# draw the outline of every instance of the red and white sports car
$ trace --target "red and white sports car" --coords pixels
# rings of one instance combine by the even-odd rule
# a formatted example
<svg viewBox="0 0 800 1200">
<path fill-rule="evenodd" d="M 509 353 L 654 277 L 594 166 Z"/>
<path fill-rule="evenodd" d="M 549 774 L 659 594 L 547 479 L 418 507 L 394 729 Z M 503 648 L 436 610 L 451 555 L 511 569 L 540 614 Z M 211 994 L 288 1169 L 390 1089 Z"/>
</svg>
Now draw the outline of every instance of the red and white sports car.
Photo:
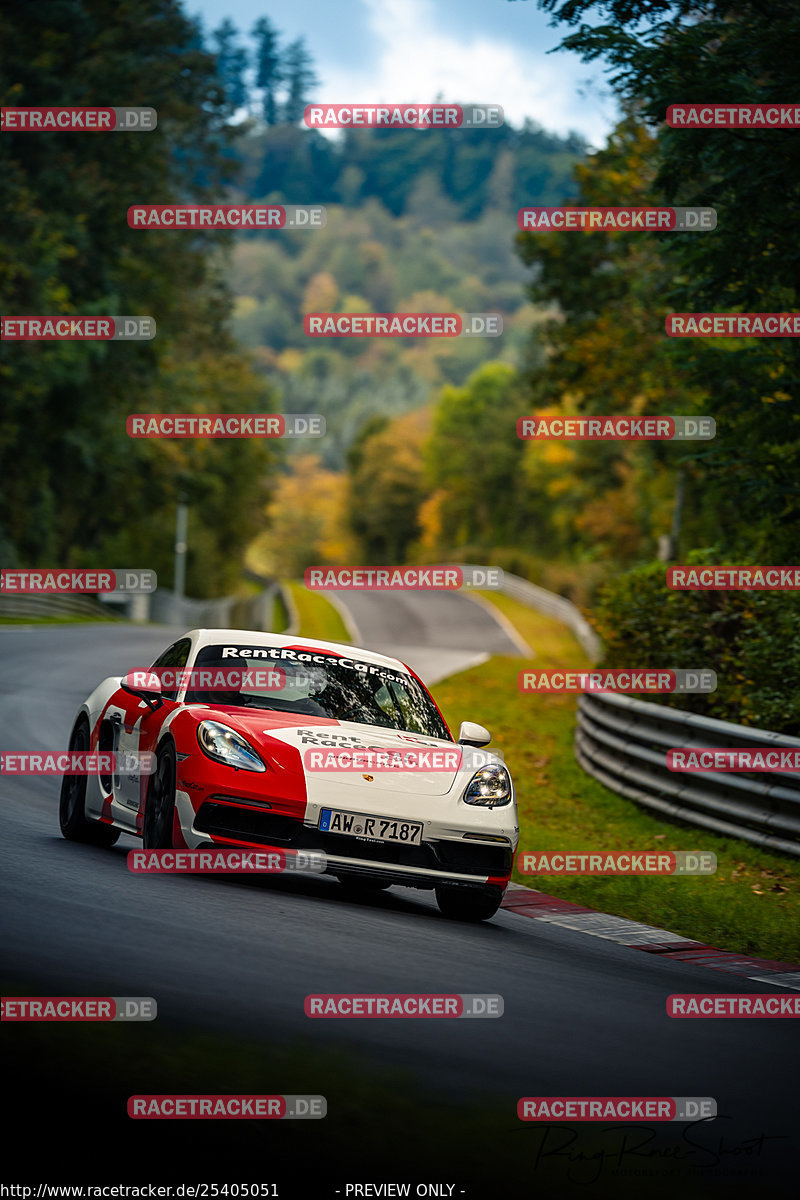
<svg viewBox="0 0 800 1200">
<path fill-rule="evenodd" d="M 457 744 L 429 693 L 413 670 L 388 656 L 339 644 L 244 630 L 192 630 L 168 647 L 149 670 L 104 680 L 79 708 L 70 738 L 71 751 L 109 751 L 128 756 L 155 753 L 155 771 L 63 776 L 60 805 L 60 828 L 67 839 L 110 845 L 124 832 L 142 837 L 145 848 L 209 848 L 213 846 L 323 852 L 327 870 L 351 888 L 380 889 L 396 884 L 434 890 L 443 914 L 469 920 L 485 920 L 496 913 L 509 879 L 519 833 L 513 782 L 501 759 L 485 750 L 476 768 L 474 748 L 486 746 L 491 736 L 481 725 L 463 722 Z"/>
</svg>

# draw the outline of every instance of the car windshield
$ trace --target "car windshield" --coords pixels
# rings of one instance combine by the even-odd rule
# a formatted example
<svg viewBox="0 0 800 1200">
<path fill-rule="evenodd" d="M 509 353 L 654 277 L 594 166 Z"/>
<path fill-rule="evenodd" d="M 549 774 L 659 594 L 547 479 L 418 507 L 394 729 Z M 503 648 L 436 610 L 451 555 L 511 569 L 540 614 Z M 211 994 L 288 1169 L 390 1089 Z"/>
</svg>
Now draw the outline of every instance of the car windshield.
<svg viewBox="0 0 800 1200">
<path fill-rule="evenodd" d="M 413 676 L 387 667 L 324 651 L 233 644 L 207 646 L 200 649 L 190 672 L 185 702 L 256 708 L 307 716 L 327 717 L 452 740 L 442 718 L 423 687 Z"/>
</svg>

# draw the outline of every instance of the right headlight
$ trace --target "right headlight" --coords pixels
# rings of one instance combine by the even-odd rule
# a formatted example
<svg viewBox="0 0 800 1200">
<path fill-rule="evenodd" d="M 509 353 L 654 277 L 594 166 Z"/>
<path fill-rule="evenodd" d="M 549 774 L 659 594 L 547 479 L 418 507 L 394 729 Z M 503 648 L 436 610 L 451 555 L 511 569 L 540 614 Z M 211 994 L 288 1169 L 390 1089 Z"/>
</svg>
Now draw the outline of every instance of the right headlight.
<svg viewBox="0 0 800 1200">
<path fill-rule="evenodd" d="M 477 771 L 465 790 L 463 797 L 464 802 L 468 804 L 486 807 L 499 807 L 509 804 L 512 799 L 512 786 L 510 776 L 506 768 L 501 764 L 497 763 L 486 766 Z"/>
<path fill-rule="evenodd" d="M 202 750 L 209 757 L 237 769 L 259 772 L 267 771 L 266 765 L 248 741 L 233 729 L 219 722 L 212 720 L 205 720 L 200 723 L 197 729 L 197 739 Z"/>
</svg>

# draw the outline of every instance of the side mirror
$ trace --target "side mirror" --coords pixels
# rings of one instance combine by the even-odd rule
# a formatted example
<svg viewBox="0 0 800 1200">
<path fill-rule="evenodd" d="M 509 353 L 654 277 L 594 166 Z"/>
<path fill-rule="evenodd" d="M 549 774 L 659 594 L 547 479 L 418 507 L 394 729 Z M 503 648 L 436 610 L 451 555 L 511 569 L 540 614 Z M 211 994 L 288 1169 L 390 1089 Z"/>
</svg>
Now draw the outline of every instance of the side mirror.
<svg viewBox="0 0 800 1200">
<path fill-rule="evenodd" d="M 144 701 L 153 709 L 157 708 L 163 701 L 161 681 L 158 675 L 151 671 L 129 671 L 120 681 L 121 689 L 130 694 Z"/>
<path fill-rule="evenodd" d="M 467 721 L 461 723 L 458 740 L 458 744 L 476 747 L 482 747 L 488 744 L 491 740 L 491 734 L 486 728 L 479 724 Z"/>
</svg>

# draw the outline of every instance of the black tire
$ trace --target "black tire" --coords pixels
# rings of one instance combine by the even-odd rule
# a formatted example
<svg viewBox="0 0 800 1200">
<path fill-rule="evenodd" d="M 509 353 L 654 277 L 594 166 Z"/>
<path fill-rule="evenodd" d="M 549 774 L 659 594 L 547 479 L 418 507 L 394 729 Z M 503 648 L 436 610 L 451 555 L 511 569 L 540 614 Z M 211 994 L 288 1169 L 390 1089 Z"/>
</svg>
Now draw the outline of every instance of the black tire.
<svg viewBox="0 0 800 1200">
<path fill-rule="evenodd" d="M 85 803 L 87 783 L 87 775 L 65 775 L 62 779 L 59 806 L 59 820 L 61 832 L 65 839 L 91 845 L 110 847 L 117 841 L 120 835 L 118 830 L 94 820 L 88 820 L 85 815 Z M 74 729 L 70 738 L 69 749 L 79 752 L 88 752 L 90 742 L 90 732 L 88 722 L 85 717 L 79 720 Z"/>
<path fill-rule="evenodd" d="M 435 888 L 437 903 L 442 914 L 446 917 L 457 920 L 473 922 L 488 920 L 496 914 L 502 901 L 503 891 L 497 886 L 488 885 L 482 888 L 464 888 L 443 883 Z"/>
<path fill-rule="evenodd" d="M 386 881 L 373 877 L 364 877 L 342 874 L 336 876 L 339 882 L 346 890 L 359 894 L 367 894 L 386 890 L 392 886 L 391 881 Z"/>
<path fill-rule="evenodd" d="M 149 781 L 144 814 L 142 835 L 144 849 L 173 849 L 173 824 L 175 805 L 176 775 L 177 762 L 175 750 L 172 742 L 168 741 L 158 750 L 156 768 Z"/>
</svg>

